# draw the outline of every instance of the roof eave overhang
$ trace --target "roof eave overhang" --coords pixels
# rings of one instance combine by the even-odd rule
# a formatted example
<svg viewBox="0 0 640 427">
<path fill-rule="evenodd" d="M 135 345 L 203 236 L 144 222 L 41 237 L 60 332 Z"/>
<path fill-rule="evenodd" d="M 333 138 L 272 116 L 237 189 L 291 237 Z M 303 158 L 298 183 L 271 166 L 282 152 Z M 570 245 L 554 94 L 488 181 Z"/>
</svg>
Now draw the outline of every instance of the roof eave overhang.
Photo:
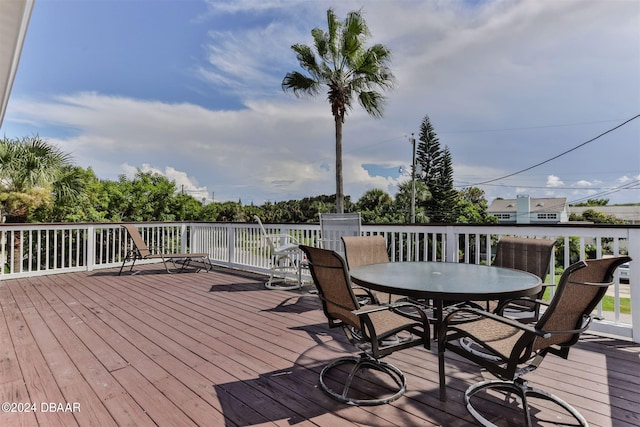
<svg viewBox="0 0 640 427">
<path fill-rule="evenodd" d="M 23 45 L 35 0 L 1 0 L 0 5 L 0 117 L 0 127 L 2 126 L 12 87 L 18 67 Z"/>
</svg>

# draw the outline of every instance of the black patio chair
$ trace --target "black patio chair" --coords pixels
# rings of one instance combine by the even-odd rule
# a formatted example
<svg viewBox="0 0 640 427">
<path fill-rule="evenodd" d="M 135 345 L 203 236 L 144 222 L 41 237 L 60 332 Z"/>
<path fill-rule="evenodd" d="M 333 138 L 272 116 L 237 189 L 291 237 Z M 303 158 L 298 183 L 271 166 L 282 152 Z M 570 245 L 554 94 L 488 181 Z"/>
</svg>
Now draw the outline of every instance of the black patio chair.
<svg viewBox="0 0 640 427">
<path fill-rule="evenodd" d="M 323 391 L 333 398 L 341 402 L 354 405 L 377 405 L 392 402 L 401 396 L 406 390 L 406 379 L 401 370 L 379 359 L 396 351 L 420 345 L 430 349 L 430 332 L 428 319 L 419 307 L 407 302 L 400 302 L 388 305 L 373 304 L 362 306 L 353 291 L 347 266 L 343 257 L 335 251 L 300 245 L 308 260 L 311 273 L 330 327 L 342 327 L 348 339 L 361 353 L 357 356 L 346 356 L 333 361 L 324 367 L 320 374 L 320 385 Z M 369 375 L 362 375 L 374 371 L 380 372 L 384 374 L 378 385 L 385 392 L 369 394 L 378 387 L 365 384 L 374 379 Z M 335 379 L 346 367 L 349 372 L 344 379 Z M 335 381 L 339 382 L 338 391 L 331 386 Z M 384 376 L 388 377 L 383 385 Z M 414 311 L 408 312 L 412 306 Z M 392 381 L 389 385 L 388 378 Z"/>
<path fill-rule="evenodd" d="M 547 354 L 553 354 L 566 359 L 571 346 L 577 342 L 581 333 L 587 330 L 592 320 L 591 314 L 612 283 L 615 269 L 621 264 L 629 261 L 630 257 L 620 257 L 581 261 L 569 266 L 562 275 L 553 299 L 535 324 L 527 324 L 480 309 L 466 306 L 456 309 L 445 317 L 438 336 L 439 347 L 440 399 L 446 400 L 445 369 L 444 358 L 446 349 L 458 354 L 484 368 L 499 379 L 485 381 L 472 385 L 466 390 L 464 398 L 468 411 L 482 424 L 486 426 L 494 425 L 474 408 L 470 399 L 481 391 L 490 389 L 518 396 L 524 413 L 525 425 L 532 425 L 528 397 L 539 398 L 554 402 L 563 408 L 582 425 L 587 425 L 586 421 L 577 410 L 558 397 L 540 389 L 529 386 L 523 376 L 538 368 Z M 466 337 L 482 347 L 482 354 L 477 354 L 461 344 Z M 535 301 L 539 304 L 547 304 L 540 300 Z M 486 354 L 494 356 L 489 358 Z"/>
</svg>

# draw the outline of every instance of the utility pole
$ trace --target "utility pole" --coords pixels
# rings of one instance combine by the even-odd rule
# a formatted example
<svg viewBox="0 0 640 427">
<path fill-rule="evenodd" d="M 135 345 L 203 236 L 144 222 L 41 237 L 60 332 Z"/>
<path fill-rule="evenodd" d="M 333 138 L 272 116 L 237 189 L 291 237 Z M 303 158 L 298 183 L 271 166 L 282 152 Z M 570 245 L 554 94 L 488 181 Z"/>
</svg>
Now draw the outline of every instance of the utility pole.
<svg viewBox="0 0 640 427">
<path fill-rule="evenodd" d="M 416 216 L 415 211 L 416 187 L 415 183 L 416 175 L 416 142 L 413 132 L 410 137 L 410 141 L 412 144 L 413 155 L 412 164 L 411 179 L 412 183 L 411 196 L 411 214 L 410 212 L 411 220 L 411 224 L 415 223 Z"/>
</svg>

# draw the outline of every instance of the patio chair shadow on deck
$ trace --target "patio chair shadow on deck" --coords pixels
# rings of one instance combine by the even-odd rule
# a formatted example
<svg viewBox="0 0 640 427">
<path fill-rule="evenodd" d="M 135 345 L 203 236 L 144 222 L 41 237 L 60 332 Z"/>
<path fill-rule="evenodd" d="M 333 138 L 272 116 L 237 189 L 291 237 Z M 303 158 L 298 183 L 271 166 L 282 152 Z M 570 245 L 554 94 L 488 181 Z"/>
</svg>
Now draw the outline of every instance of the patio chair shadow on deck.
<svg viewBox="0 0 640 427">
<path fill-rule="evenodd" d="M 150 260 L 157 259 L 162 260 L 165 270 L 169 273 L 173 273 L 166 262 L 171 262 L 176 272 L 181 272 L 190 266 L 195 266 L 198 271 L 203 268 L 208 272 L 211 268 L 211 262 L 207 253 L 169 253 L 157 252 L 160 250 L 155 247 L 153 253 L 134 224 L 124 224 L 122 225 L 127 231 L 133 244 L 132 248 L 128 250 L 119 271 L 118 275 L 121 275 L 123 269 L 127 262 L 132 261 L 129 271 L 131 272 L 137 260 Z"/>
</svg>

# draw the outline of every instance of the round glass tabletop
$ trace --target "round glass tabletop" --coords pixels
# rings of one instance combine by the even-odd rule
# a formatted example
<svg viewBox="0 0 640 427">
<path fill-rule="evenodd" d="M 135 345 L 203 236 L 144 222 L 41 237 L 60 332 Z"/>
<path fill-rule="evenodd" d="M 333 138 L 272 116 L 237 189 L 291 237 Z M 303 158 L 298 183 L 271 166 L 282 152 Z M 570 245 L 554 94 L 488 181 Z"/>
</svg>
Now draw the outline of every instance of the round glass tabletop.
<svg viewBox="0 0 640 427">
<path fill-rule="evenodd" d="M 473 264 L 434 262 L 391 262 L 361 266 L 350 269 L 351 280 L 358 285 L 380 291 L 417 298 L 436 298 L 446 300 L 463 300 L 511 298 L 536 294 L 541 288 L 541 281 L 537 276 L 523 271 L 499 267 Z"/>
</svg>

